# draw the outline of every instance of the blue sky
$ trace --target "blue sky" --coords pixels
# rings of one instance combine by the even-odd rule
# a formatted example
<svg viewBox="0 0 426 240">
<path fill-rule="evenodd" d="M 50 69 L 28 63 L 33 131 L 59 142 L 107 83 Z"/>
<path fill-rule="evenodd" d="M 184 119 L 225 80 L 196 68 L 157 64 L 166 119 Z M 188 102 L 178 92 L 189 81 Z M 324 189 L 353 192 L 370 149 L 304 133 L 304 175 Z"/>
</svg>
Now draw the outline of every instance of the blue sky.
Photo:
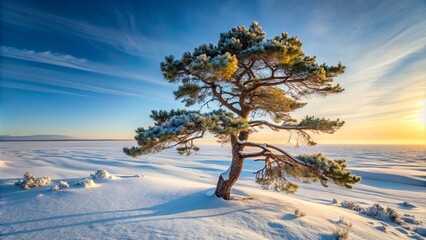
<svg viewBox="0 0 426 240">
<path fill-rule="evenodd" d="M 84 138 L 131 138 L 136 127 L 151 125 L 149 114 L 152 109 L 182 108 L 183 104 L 175 100 L 172 93 L 176 86 L 168 84 L 161 76 L 160 63 L 166 55 L 172 54 L 180 57 L 184 51 L 190 51 L 202 43 L 217 42 L 219 34 L 237 25 L 250 25 L 252 21 L 258 21 L 270 39 L 284 31 L 299 37 L 304 43 L 304 50 L 307 54 L 316 55 L 319 61 L 334 64 L 342 60 L 348 71 L 337 80 L 347 90 L 342 94 L 322 99 L 307 99 L 308 106 L 295 114 L 296 118 L 307 114 L 347 120 L 346 129 L 336 139 L 354 139 L 360 142 L 375 139 L 380 143 L 390 139 L 415 142 L 425 136 L 425 127 L 422 117 L 426 101 L 426 59 L 426 3 L 422 1 L 182 1 L 18 1 L 1 1 L 0 120 L 0 135 L 62 134 Z M 402 130 L 391 133 L 396 126 Z"/>
</svg>

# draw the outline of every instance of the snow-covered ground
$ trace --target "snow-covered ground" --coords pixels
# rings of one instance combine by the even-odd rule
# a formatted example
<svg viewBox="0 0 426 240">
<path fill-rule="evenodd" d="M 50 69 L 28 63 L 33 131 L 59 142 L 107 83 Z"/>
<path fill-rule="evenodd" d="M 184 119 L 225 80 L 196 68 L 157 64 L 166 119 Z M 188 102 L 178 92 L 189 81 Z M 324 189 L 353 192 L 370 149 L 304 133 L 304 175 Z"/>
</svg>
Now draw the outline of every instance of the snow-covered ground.
<svg viewBox="0 0 426 240">
<path fill-rule="evenodd" d="M 301 184 L 299 191 L 294 195 L 263 190 L 254 182 L 253 171 L 258 169 L 261 163 L 247 160 L 240 180 L 235 184 L 232 201 L 223 201 L 211 195 L 219 175 L 228 168 L 230 156 L 229 147 L 204 146 L 198 154 L 190 156 L 180 156 L 173 150 L 136 159 L 125 156 L 121 149 L 125 146 L 132 146 L 134 142 L 2 142 L 0 148 L 0 239 L 332 239 L 336 227 L 348 228 L 350 239 L 424 239 L 421 235 L 388 221 L 382 221 L 342 207 L 338 204 L 333 204 L 332 200 L 351 200 L 365 206 L 375 203 L 396 209 L 400 214 L 415 215 L 418 220 L 426 222 L 426 150 L 425 146 L 326 146 L 311 148 L 288 148 L 291 153 L 308 152 L 324 152 L 329 158 L 345 158 L 353 171 L 363 177 L 362 183 L 355 186 L 354 190 L 348 190 L 333 186 L 325 189 L 317 184 Z M 53 182 L 48 186 L 23 191 L 14 184 L 28 169 L 38 177 L 50 176 Z M 73 184 L 101 168 L 116 176 L 111 179 L 94 179 L 96 185 L 84 188 Z M 52 191 L 50 190 L 61 181 L 69 182 L 70 187 Z M 298 217 L 294 214 L 295 208 L 307 214 L 303 217 Z M 401 205 L 405 201 L 412 203 L 415 207 Z M 338 221 L 342 218 L 344 223 Z"/>
</svg>

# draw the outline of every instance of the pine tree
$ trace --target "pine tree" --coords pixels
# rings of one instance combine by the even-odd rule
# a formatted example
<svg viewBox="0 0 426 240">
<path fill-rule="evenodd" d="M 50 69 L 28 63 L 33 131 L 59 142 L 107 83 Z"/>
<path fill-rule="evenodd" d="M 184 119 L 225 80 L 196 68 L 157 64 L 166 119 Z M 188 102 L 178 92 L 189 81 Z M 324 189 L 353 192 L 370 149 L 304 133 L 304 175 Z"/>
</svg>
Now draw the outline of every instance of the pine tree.
<svg viewBox="0 0 426 240">
<path fill-rule="evenodd" d="M 147 128 L 140 128 L 136 130 L 137 147 L 124 148 L 125 153 L 134 157 L 176 147 L 178 153 L 187 154 L 200 149 L 194 145 L 194 140 L 201 138 L 208 132 L 212 133 L 222 142 L 230 142 L 232 149 L 232 160 L 229 169 L 219 177 L 215 194 L 219 197 L 228 200 L 233 186 L 242 171 L 244 160 L 253 159 L 264 161 L 264 167 L 256 173 L 256 181 L 264 188 L 294 193 L 299 186 L 288 178 L 312 182 L 318 181 L 327 188 L 328 180 L 349 189 L 361 179 L 345 170 L 345 160 L 330 160 L 320 154 L 293 156 L 284 150 L 270 144 L 261 144 L 248 141 L 250 134 L 258 128 L 268 127 L 276 131 L 288 131 L 297 133 L 297 141 L 312 145 L 316 144 L 309 133 L 325 133 L 332 134 L 344 124 L 340 119 L 332 120 L 308 116 L 298 122 L 289 114 L 307 104 L 300 101 L 307 96 L 323 96 L 340 93 L 344 90 L 338 85 L 333 85 L 333 79 L 344 72 L 345 68 L 340 62 L 337 66 L 320 65 L 316 62 L 316 58 L 305 55 L 302 49 L 302 42 L 296 37 L 290 37 L 286 32 L 269 40 L 265 40 L 265 33 L 256 21 L 249 28 L 238 26 L 225 33 L 221 34 L 217 45 L 203 43 L 192 52 L 185 52 L 180 60 L 170 55 L 160 64 L 164 78 L 170 82 L 180 84 L 174 95 L 188 106 L 199 104 L 205 106 L 212 102 L 218 102 L 220 109 L 209 112 L 178 110 L 166 111 L 152 111 L 151 117 L 155 121 L 154 126 Z M 245 152 L 245 148 L 257 148 L 258 152 Z M 271 121 L 257 119 L 267 117 Z"/>
</svg>

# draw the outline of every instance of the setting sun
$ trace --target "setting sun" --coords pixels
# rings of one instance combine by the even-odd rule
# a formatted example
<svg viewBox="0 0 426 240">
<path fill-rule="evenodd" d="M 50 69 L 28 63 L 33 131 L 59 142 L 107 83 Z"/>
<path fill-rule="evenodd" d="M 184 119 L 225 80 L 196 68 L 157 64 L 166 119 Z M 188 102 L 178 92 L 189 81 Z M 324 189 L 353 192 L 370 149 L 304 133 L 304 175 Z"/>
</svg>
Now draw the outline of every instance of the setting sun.
<svg viewBox="0 0 426 240">
<path fill-rule="evenodd" d="M 419 111 L 417 113 L 418 124 L 422 127 L 425 128 L 426 126 L 426 100 L 423 100 L 420 107 Z"/>
</svg>

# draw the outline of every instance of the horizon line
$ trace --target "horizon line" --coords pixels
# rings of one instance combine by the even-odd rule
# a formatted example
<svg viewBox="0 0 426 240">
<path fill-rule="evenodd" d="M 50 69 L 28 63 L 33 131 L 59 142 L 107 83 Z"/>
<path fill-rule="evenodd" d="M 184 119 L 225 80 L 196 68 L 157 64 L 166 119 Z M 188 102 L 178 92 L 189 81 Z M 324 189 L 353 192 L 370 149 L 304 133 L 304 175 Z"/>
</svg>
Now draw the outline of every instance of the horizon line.
<svg viewBox="0 0 426 240">
<path fill-rule="evenodd" d="M 105 138 L 95 139 L 81 138 L 76 138 L 74 139 L 24 139 L 18 140 L 20 139 L 10 140 L 0 140 L 0 142 L 68 142 L 89 141 L 135 141 L 135 139 L 111 139 Z M 361 143 L 357 142 L 359 143 L 323 143 L 315 145 L 316 146 L 299 145 L 299 147 L 313 147 L 323 145 L 411 145 L 426 146 L 426 143 L 379 143 L 381 142 L 375 143 Z M 210 146 L 215 145 L 226 145 L 228 144 L 212 143 L 199 143 L 198 145 Z M 297 147 L 295 144 L 278 143 L 274 143 L 272 144 L 281 145 L 285 145 Z"/>
</svg>

